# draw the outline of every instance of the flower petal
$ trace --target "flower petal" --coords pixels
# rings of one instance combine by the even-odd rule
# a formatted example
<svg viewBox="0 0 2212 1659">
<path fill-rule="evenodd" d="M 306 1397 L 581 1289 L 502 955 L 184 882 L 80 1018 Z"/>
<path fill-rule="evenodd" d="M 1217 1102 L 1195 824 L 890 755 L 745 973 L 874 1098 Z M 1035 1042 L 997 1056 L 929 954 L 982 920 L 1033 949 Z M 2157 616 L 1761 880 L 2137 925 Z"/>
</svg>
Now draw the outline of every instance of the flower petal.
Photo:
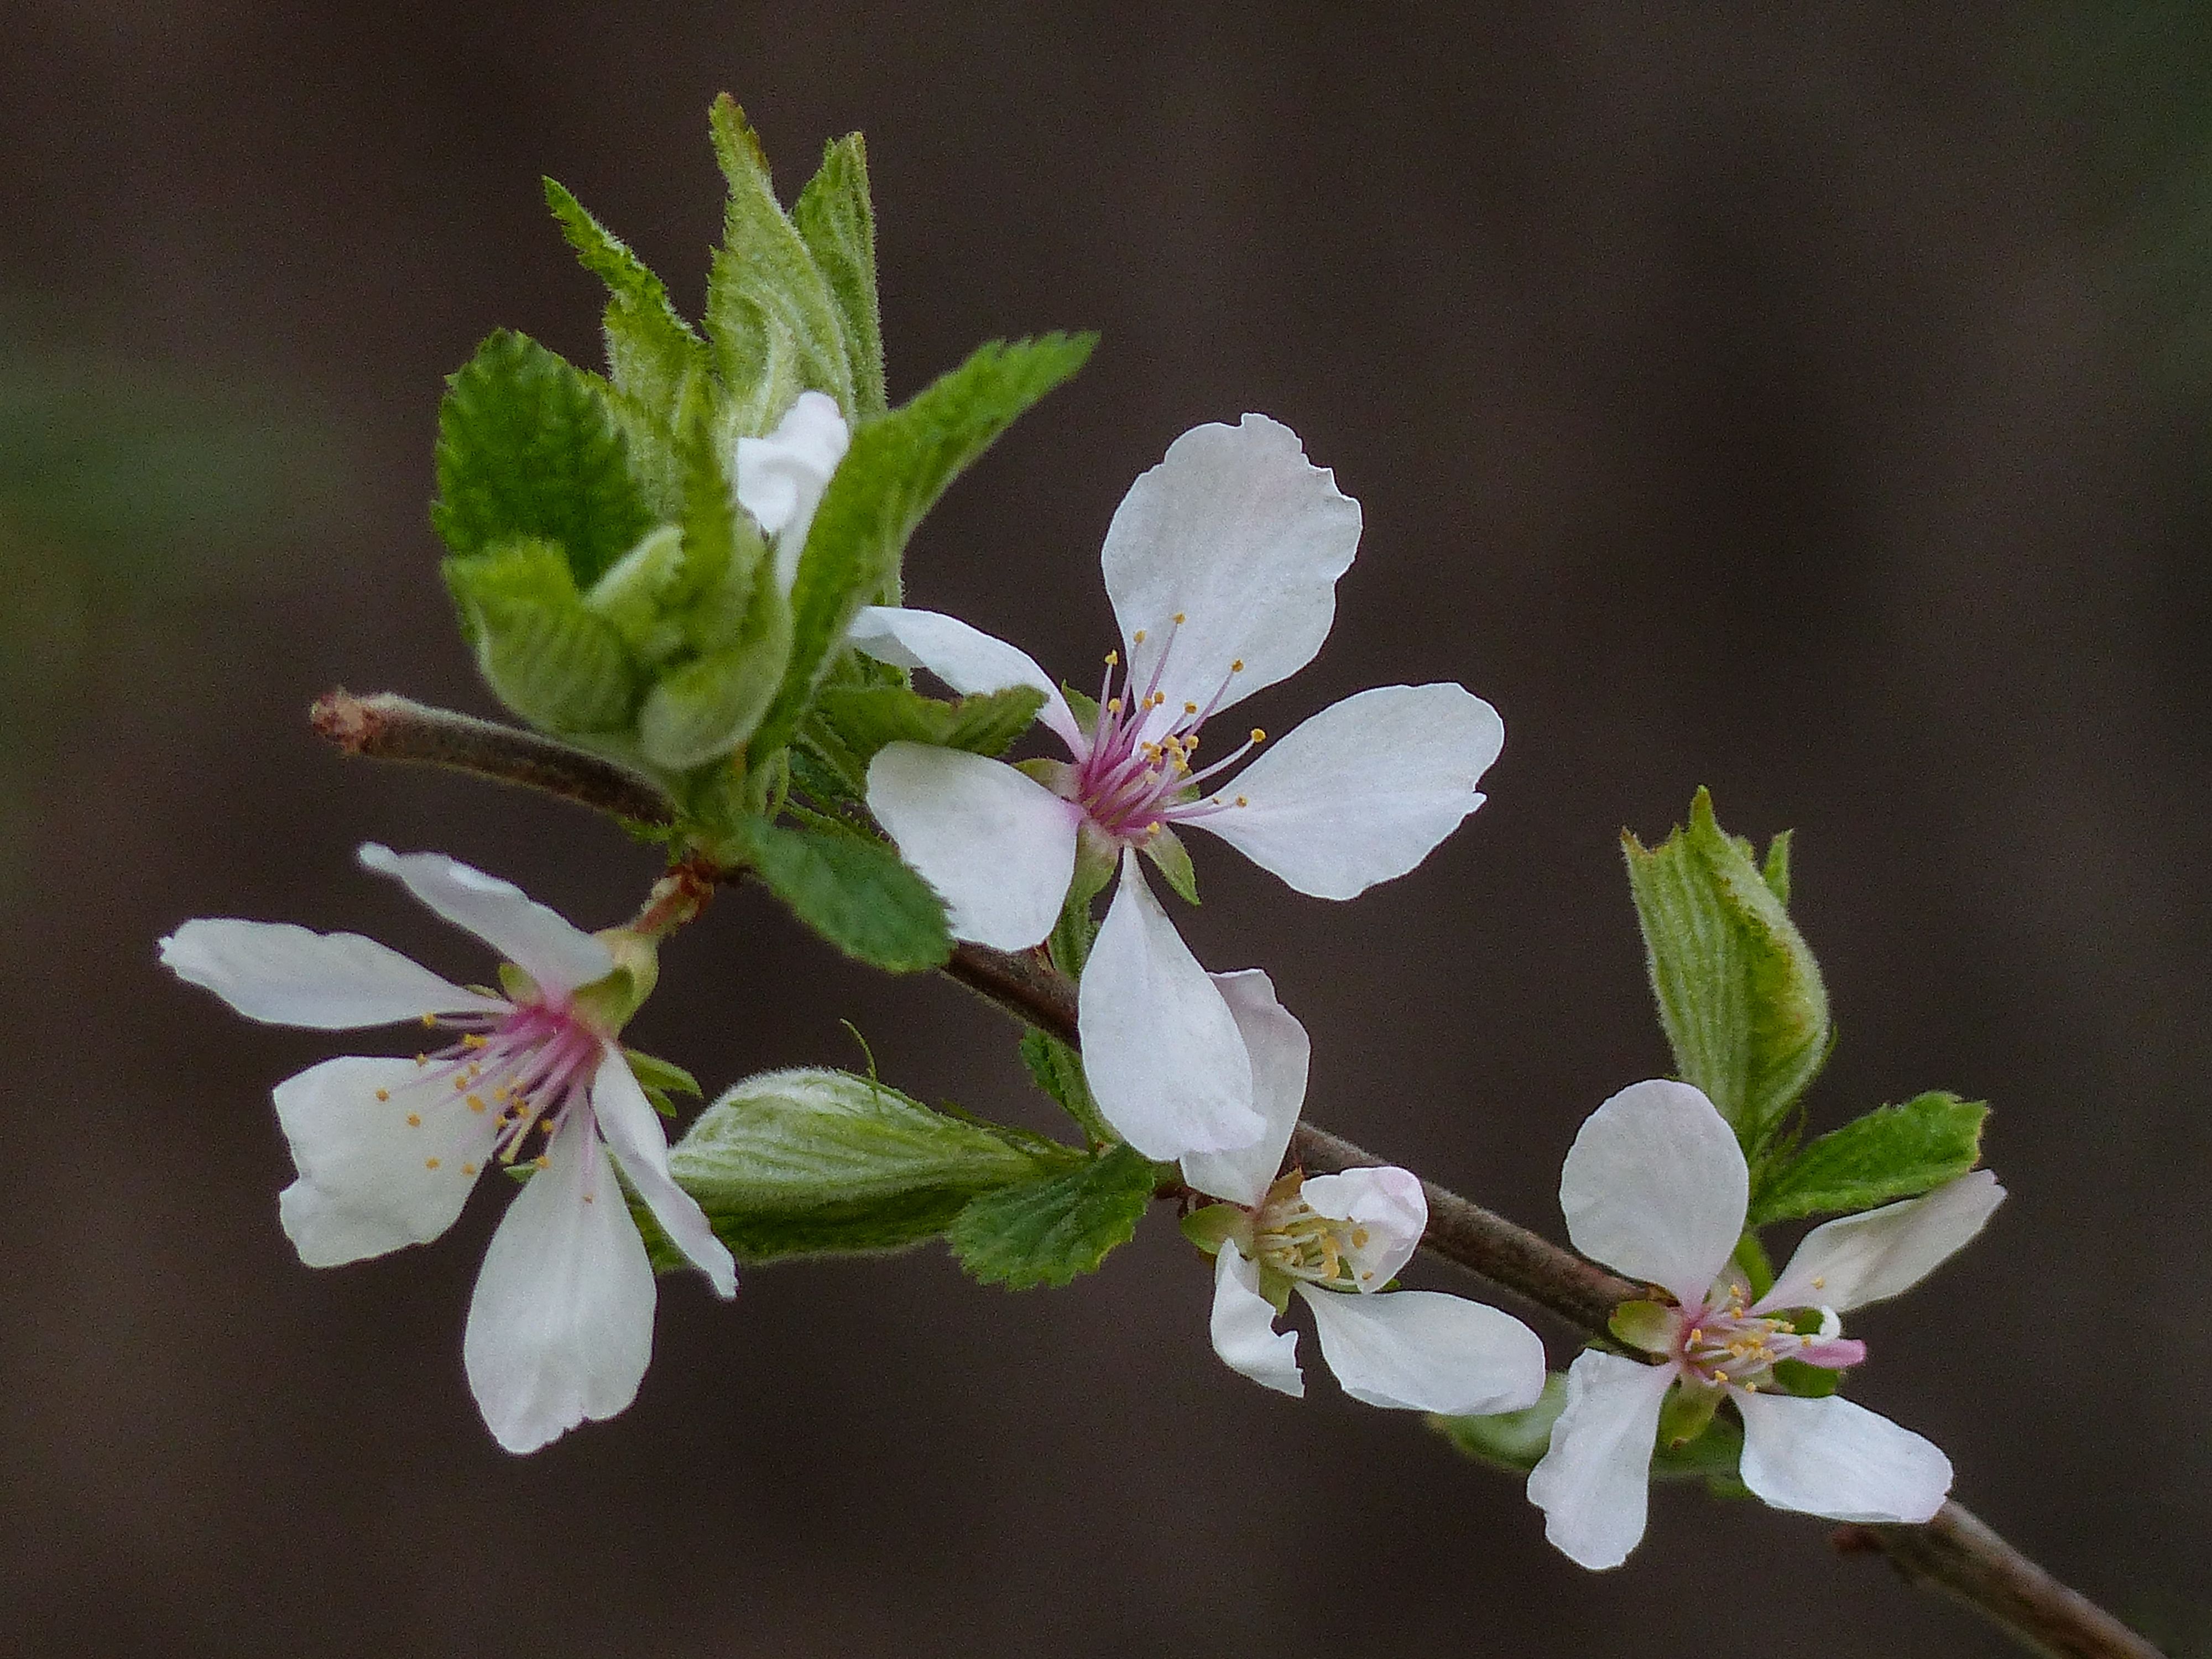
<svg viewBox="0 0 2212 1659">
<path fill-rule="evenodd" d="M 1300 1188 L 1300 1197 L 1320 1215 L 1353 1224 L 1346 1253 L 1358 1291 L 1366 1293 L 1382 1290 L 1411 1259 L 1427 1226 L 1428 1207 L 1419 1176 L 1395 1166 L 1356 1169 L 1306 1178 Z"/>
<path fill-rule="evenodd" d="M 1185 1182 L 1198 1190 L 1249 1207 L 1259 1204 L 1279 1171 L 1301 1111 L 1307 1086 L 1310 1048 L 1305 1028 L 1277 1001 L 1271 981 L 1262 969 L 1208 975 L 1228 1006 L 1244 1043 L 1252 1070 L 1254 1106 L 1267 1124 L 1260 1137 L 1246 1147 L 1224 1152 L 1187 1153 L 1181 1162 Z"/>
<path fill-rule="evenodd" d="M 1296 1359 L 1297 1333 L 1274 1331 L 1275 1309 L 1257 1291 L 1258 1268 L 1231 1243 L 1224 1242 L 1215 1257 L 1215 1295 L 1209 1322 L 1213 1348 L 1225 1364 L 1249 1378 L 1296 1399 L 1304 1397 L 1303 1376 Z"/>
<path fill-rule="evenodd" d="M 1741 1237 L 1747 1204 L 1748 1170 L 1733 1133 L 1702 1091 L 1686 1084 L 1656 1079 L 1632 1085 L 1613 1097 L 1586 1121 L 1569 1152 L 1561 1177 L 1561 1201 L 1571 1237 L 1582 1253 L 1630 1275 L 1662 1286 L 1686 1307 L 1701 1304 Z"/>
<path fill-rule="evenodd" d="M 504 1001 L 459 988 L 391 948 L 350 933 L 324 934 L 295 925 L 217 918 L 189 920 L 159 944 L 161 962 L 182 979 L 215 992 L 240 1014 L 266 1023 L 331 1030 L 415 1019 L 424 1015 L 504 1010 Z"/>
<path fill-rule="evenodd" d="M 731 1298 L 736 1292 L 735 1265 L 730 1251 L 717 1236 L 696 1200 L 674 1182 L 669 1169 L 668 1151 L 661 1121 L 616 1044 L 608 1042 L 592 1085 L 592 1103 L 598 1126 L 624 1174 L 637 1190 L 667 1237 L 708 1277 L 720 1297 Z"/>
<path fill-rule="evenodd" d="M 1923 1522 L 1941 1507 L 1953 1479 L 1952 1465 L 1942 1451 L 1923 1437 L 1839 1395 L 1802 1398 L 1730 1390 L 1745 1426 L 1739 1474 L 1746 1485 L 1768 1504 L 1840 1521 L 1861 1522 Z"/>
<path fill-rule="evenodd" d="M 401 854 L 373 842 L 359 848 L 360 861 L 368 869 L 398 878 L 418 900 L 442 919 L 477 936 L 551 994 L 563 994 L 612 973 L 615 963 L 605 945 L 508 883 L 445 855 L 431 853 Z"/>
<path fill-rule="evenodd" d="M 514 1453 L 533 1451 L 583 1420 L 611 1417 L 631 1403 L 650 1358 L 656 1287 L 646 1249 L 587 1120 L 579 1113 L 565 1122 L 545 1155 L 549 1162 L 514 1200 L 494 1236 L 477 1279 L 465 1334 L 464 1357 L 469 1380 L 487 1425 L 503 1447 Z"/>
<path fill-rule="evenodd" d="M 1081 811 L 1008 764 L 969 752 L 911 742 L 896 742 L 878 751 L 868 768 L 867 801 L 871 811 L 896 842 L 901 854 L 945 899 L 953 936 L 1005 950 L 1024 949 L 1044 940 L 1058 918 L 1073 873 Z"/>
<path fill-rule="evenodd" d="M 1173 649 L 1158 683 L 1170 710 L 1188 702 L 1224 708 L 1295 672 L 1316 653 L 1333 623 L 1335 583 L 1353 561 L 1361 525 L 1359 505 L 1337 490 L 1331 471 L 1309 464 L 1296 434 L 1267 416 L 1247 413 L 1237 426 L 1200 424 L 1174 441 L 1162 462 L 1139 477 L 1115 512 L 1101 552 L 1104 577 L 1128 653 L 1132 687 L 1146 688 L 1164 652 Z"/>
<path fill-rule="evenodd" d="M 878 606 L 861 610 L 848 634 L 848 643 L 869 656 L 904 667 L 926 669 L 960 695 L 991 692 L 1023 685 L 1040 690 L 1047 697 L 1039 718 L 1077 753 L 1084 738 L 1059 685 L 1024 652 L 949 615 L 926 611 Z"/>
<path fill-rule="evenodd" d="M 1403 1291 L 1365 1297 L 1299 1284 L 1296 1288 L 1311 1309 L 1324 1358 L 1347 1395 L 1372 1406 L 1463 1415 L 1509 1412 L 1533 1406 L 1541 1393 L 1547 1374 L 1542 1341 L 1522 1322 L 1487 1304 L 1437 1291 Z"/>
<path fill-rule="evenodd" d="M 489 1114 L 474 1114 L 440 1073 L 427 1072 L 408 1059 L 340 1057 L 322 1062 L 276 1085 L 272 1097 L 300 1177 L 282 1196 L 280 1211 L 286 1231 L 308 1267 L 333 1267 L 436 1238 L 456 1219 L 493 1147 L 496 1130 Z"/>
<path fill-rule="evenodd" d="M 1808 1233 L 1757 1310 L 1825 1306 L 1842 1311 L 1898 1295 L 1975 1237 L 2006 1194 L 1992 1171 L 1972 1171 L 1923 1196 L 1826 1223 Z"/>
<path fill-rule="evenodd" d="M 1504 729 L 1494 708 L 1455 684 L 1373 688 L 1346 699 L 1302 722 L 1218 793 L 1221 811 L 1188 820 L 1192 827 L 1214 833 L 1303 894 L 1340 901 L 1412 870 L 1485 799 L 1474 787 L 1501 751 Z"/>
<path fill-rule="evenodd" d="M 1134 851 L 1124 850 L 1120 883 L 1079 984 L 1079 1022 L 1086 1074 L 1100 1111 L 1128 1143 L 1148 1158 L 1170 1162 L 1194 1152 L 1215 1152 L 1249 1146 L 1268 1127 L 1255 1108 L 1252 1068 L 1238 1026 L 1224 999 L 1187 947 L 1146 884 Z"/>
<path fill-rule="evenodd" d="M 1528 1476 L 1529 1500 L 1546 1513 L 1546 1537 L 1559 1549 L 1587 1569 L 1601 1570 L 1620 1565 L 1644 1535 L 1647 1519 L 1649 1474 L 1662 1402 L 1675 1377 L 1672 1367 L 1647 1365 L 1620 1356 L 1589 1351 L 1578 1355 L 1567 1373 L 1566 1404 L 1553 1429 L 1549 1448 Z"/>
<path fill-rule="evenodd" d="M 810 391 L 799 394 L 773 432 L 764 438 L 740 437 L 735 446 L 735 495 L 764 534 L 775 538 L 774 567 L 780 586 L 787 593 L 792 587 L 813 516 L 836 468 L 849 447 L 850 434 L 836 401 L 823 392 Z"/>
</svg>

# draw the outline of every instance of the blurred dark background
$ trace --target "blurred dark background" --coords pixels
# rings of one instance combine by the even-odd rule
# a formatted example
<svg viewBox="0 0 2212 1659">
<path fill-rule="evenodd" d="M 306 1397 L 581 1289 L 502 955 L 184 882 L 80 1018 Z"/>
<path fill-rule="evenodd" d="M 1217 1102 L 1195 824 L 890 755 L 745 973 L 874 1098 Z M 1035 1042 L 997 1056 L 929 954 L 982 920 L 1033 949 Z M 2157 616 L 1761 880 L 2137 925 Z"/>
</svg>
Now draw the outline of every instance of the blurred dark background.
<svg viewBox="0 0 2212 1659">
<path fill-rule="evenodd" d="M 247 1024 L 156 970 L 154 938 L 190 915 L 239 915 L 368 931 L 465 977 L 483 958 L 350 862 L 362 838 L 453 851 L 601 926 L 634 906 L 651 860 L 587 815 L 464 780 L 343 763 L 309 738 L 305 704 L 333 682 L 494 712 L 453 629 L 424 512 L 440 380 L 501 323 L 595 362 L 598 295 L 541 211 L 538 175 L 559 176 L 698 306 L 720 195 L 704 134 L 710 95 L 736 93 L 794 190 L 830 137 L 859 126 L 871 142 L 894 395 L 906 396 L 984 337 L 1066 325 L 1103 330 L 1095 363 L 961 482 L 916 542 L 908 586 L 1080 678 L 1112 641 L 1095 551 L 1121 491 L 1188 424 L 1261 409 L 1289 422 L 1365 507 L 1367 534 L 1321 660 L 1254 708 L 1271 728 L 1374 682 L 1456 678 L 1500 707 L 1511 735 L 1485 808 L 1415 876 L 1345 907 L 1302 900 L 1210 844 L 1192 939 L 1213 967 L 1265 964 L 1316 1038 L 1315 1117 L 1557 1235 L 1556 1167 L 1583 1115 L 1664 1064 L 1614 838 L 1662 834 L 1703 781 L 1741 832 L 1798 827 L 1797 909 L 1826 969 L 1843 1042 L 1813 1098 L 1814 1127 L 1934 1086 L 1995 1102 L 1989 1154 L 2014 1194 L 1983 1243 L 1915 1295 L 1869 1315 L 1862 1396 L 1948 1449 L 1962 1498 L 2053 1568 L 2187 1651 L 2206 1641 L 2208 1211 L 2207 638 L 2212 608 L 2212 15 L 2189 5 L 1760 6 L 606 7 L 17 0 L 0 46 L 0 909 L 8 950 L 0 1632 L 22 1653 L 821 1655 L 1671 1651 L 1771 1626 L 1782 1650 L 1838 1656 L 2006 1652 L 1967 1615 L 1826 1548 L 1821 1523 L 1668 1490 L 1632 1565 L 1593 1578 L 1550 1552 L 1516 1484 L 1460 1462 L 1413 1419 L 1348 1405 L 1324 1381 L 1296 1406 L 1229 1375 L 1206 1346 L 1206 1271 L 1160 1216 L 1098 1275 L 1055 1296 L 976 1288 L 943 1255 L 754 1271 L 730 1310 L 688 1277 L 664 1282 L 656 1361 L 632 1410 L 517 1462 L 482 1431 L 460 1375 L 461 1321 L 494 1202 L 434 1247 L 333 1273 L 301 1268 L 276 1224 L 287 1163 L 265 1091 L 331 1044 Z M 853 1059 L 844 1016 L 913 1092 L 1029 1115 L 1007 1024 L 945 981 L 872 977 L 738 894 L 676 943 L 636 1036 L 720 1085 L 763 1067 Z"/>
</svg>

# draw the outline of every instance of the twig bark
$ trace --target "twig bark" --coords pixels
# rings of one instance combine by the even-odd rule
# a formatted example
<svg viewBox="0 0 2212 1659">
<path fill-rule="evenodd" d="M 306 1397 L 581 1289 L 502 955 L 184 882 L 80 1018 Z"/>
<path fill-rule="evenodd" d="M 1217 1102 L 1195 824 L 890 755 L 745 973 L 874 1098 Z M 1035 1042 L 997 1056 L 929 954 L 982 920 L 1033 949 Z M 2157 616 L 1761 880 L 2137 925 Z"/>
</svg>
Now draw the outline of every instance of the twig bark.
<svg viewBox="0 0 2212 1659">
<path fill-rule="evenodd" d="M 1958 1599 L 2033 1651 L 2069 1659 L 2159 1659 L 2159 1650 L 2091 1601 L 2059 1583 L 1954 1501 L 1927 1524 L 1847 1527 L 1835 1535 L 1840 1549 L 1880 1551 L 1909 1580 L 1929 1584 Z M 675 808 L 654 784 L 613 763 L 544 738 L 386 694 L 361 699 L 336 690 L 316 702 L 311 717 L 316 731 L 349 754 L 434 764 L 533 787 L 632 821 L 665 826 L 675 822 Z M 1455 1194 L 1424 1180 L 1431 1214 L 1423 1247 L 1555 1313 L 1589 1334 L 1602 1336 L 1613 1308 L 1647 1291 Z M 1017 1018 L 1079 1047 L 1076 987 L 1035 953 L 1010 953 L 966 944 L 957 946 L 945 972 Z M 1292 1142 L 1295 1157 L 1310 1171 L 1332 1171 L 1384 1162 L 1328 1132 L 1302 1122 Z M 701 879 L 717 873 L 687 866 Z"/>
</svg>

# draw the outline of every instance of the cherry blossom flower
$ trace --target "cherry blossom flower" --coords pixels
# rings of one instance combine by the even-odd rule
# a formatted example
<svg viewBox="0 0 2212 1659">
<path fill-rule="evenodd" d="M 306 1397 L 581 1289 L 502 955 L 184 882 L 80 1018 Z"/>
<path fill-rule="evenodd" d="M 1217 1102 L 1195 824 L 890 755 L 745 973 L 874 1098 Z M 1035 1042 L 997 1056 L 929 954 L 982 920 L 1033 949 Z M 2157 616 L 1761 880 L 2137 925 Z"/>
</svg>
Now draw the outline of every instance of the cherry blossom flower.
<svg viewBox="0 0 2212 1659">
<path fill-rule="evenodd" d="M 1864 1344 L 1840 1337 L 1840 1314 L 1904 1291 L 1976 1236 L 2005 1194 L 1989 1170 L 1972 1171 L 1921 1197 L 1826 1223 L 1808 1232 L 1768 1292 L 1755 1298 L 1731 1261 L 1744 1229 L 1749 1171 L 1733 1132 L 1702 1091 L 1686 1084 L 1655 1079 L 1621 1091 L 1584 1122 L 1564 1167 L 1560 1197 L 1572 1243 L 1586 1255 L 1668 1291 L 1674 1304 L 1631 1304 L 1613 1322 L 1617 1335 L 1655 1357 L 1653 1364 L 1595 1350 L 1580 1354 L 1568 1373 L 1566 1403 L 1528 1486 L 1553 1544 L 1585 1567 L 1608 1568 L 1622 1562 L 1645 1530 L 1649 1466 L 1664 1409 L 1682 1439 L 1698 1431 L 1723 1401 L 1733 1407 L 1744 1429 L 1739 1475 L 1768 1504 L 1847 1522 L 1926 1522 L 1942 1504 L 1953 1479 L 1949 1460 L 1928 1440 L 1837 1395 L 1791 1392 L 1863 1360 Z"/>
<path fill-rule="evenodd" d="M 1079 720 L 1057 684 L 1024 653 L 945 614 L 890 607 L 862 611 L 849 636 L 858 649 L 904 666 L 926 668 L 963 695 L 1029 685 L 1045 695 L 1040 720 L 1066 747 L 1073 761 L 1016 766 L 955 750 L 902 742 L 883 748 L 869 767 L 867 801 L 906 859 L 945 899 L 955 936 L 1006 950 L 1029 948 L 1048 937 L 1070 888 L 1080 846 L 1103 862 L 1118 858 L 1121 880 L 1080 982 L 1079 1011 L 1087 1073 L 1101 1111 L 1132 1146 L 1159 1160 L 1249 1145 L 1261 1132 L 1250 1066 L 1231 1011 L 1152 895 L 1138 854 L 1174 868 L 1184 858 L 1175 830 L 1186 824 L 1220 836 L 1304 894 L 1342 900 L 1411 870 L 1483 799 L 1474 786 L 1501 750 L 1504 728 L 1493 708 L 1455 684 L 1386 686 L 1358 693 L 1306 720 L 1229 781 L 1223 774 L 1264 740 L 1261 730 L 1216 761 L 1199 763 L 1200 736 L 1215 716 L 1311 661 L 1330 630 L 1336 580 L 1352 564 L 1361 513 L 1279 422 L 1249 413 L 1239 425 L 1203 424 L 1182 434 L 1126 495 L 1108 531 L 1101 561 L 1125 648 L 1110 654 L 1096 715 Z"/>
<path fill-rule="evenodd" d="M 800 393 L 774 430 L 764 437 L 742 437 L 735 441 L 733 473 L 737 499 L 773 544 L 773 568 L 781 590 L 790 592 L 814 514 L 835 470 L 849 447 L 850 433 L 836 401 L 823 392 L 810 391 Z"/>
<path fill-rule="evenodd" d="M 1275 1177 L 1304 1103 L 1310 1050 L 1304 1027 L 1277 1002 L 1267 975 L 1249 970 L 1212 976 L 1251 1054 L 1256 1103 L 1267 1125 L 1257 1142 L 1232 1152 L 1188 1155 L 1182 1163 L 1187 1184 L 1227 1202 L 1194 1211 L 1186 1224 L 1194 1238 L 1215 1249 L 1216 1273 L 1210 1334 L 1217 1353 L 1235 1371 L 1294 1398 L 1304 1393 L 1295 1334 L 1273 1328 L 1293 1290 L 1310 1308 L 1324 1358 L 1347 1395 L 1374 1406 L 1467 1415 L 1519 1410 L 1535 1402 L 1547 1380 L 1541 1340 L 1521 1321 L 1486 1304 L 1429 1290 L 1384 1290 L 1416 1249 L 1428 1222 L 1421 1182 L 1402 1168 L 1354 1169 L 1334 1175 Z"/>
<path fill-rule="evenodd" d="M 614 1038 L 649 981 L 650 957 L 633 934 L 588 935 L 511 885 L 439 854 L 399 854 L 372 843 L 359 852 L 365 866 L 395 878 L 440 917 L 477 935 L 509 963 L 507 995 L 461 988 L 367 937 L 233 919 L 188 921 L 160 944 L 163 963 L 256 1021 L 330 1030 L 417 1020 L 453 1040 L 414 1058 L 339 1057 L 278 1083 L 273 1097 L 299 1176 L 280 1197 L 281 1222 L 307 1266 L 337 1266 L 436 1238 L 454 1221 L 479 1176 L 497 1166 L 536 1166 L 496 1230 L 476 1284 L 464 1342 L 465 1367 L 487 1426 L 510 1452 L 532 1451 L 585 1419 L 611 1417 L 631 1403 L 649 1359 L 656 1292 L 653 1267 L 613 1169 L 617 1164 L 666 1233 L 726 1298 L 735 1294 L 735 1264 L 695 1201 L 672 1181 L 659 1120 Z"/>
</svg>

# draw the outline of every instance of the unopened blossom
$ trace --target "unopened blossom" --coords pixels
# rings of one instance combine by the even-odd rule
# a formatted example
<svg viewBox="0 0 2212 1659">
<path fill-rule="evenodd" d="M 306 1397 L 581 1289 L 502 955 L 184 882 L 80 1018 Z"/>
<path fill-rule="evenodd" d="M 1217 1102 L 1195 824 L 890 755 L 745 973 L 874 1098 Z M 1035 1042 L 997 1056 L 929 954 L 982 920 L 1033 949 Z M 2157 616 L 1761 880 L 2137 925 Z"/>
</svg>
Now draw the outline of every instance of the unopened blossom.
<svg viewBox="0 0 2212 1659">
<path fill-rule="evenodd" d="M 834 471 L 849 447 L 849 431 L 836 401 L 823 392 L 811 391 L 800 393 L 774 430 L 764 437 L 744 437 L 736 440 L 732 469 L 737 498 L 773 545 L 772 567 L 781 590 L 790 592 L 812 520 Z"/>
<path fill-rule="evenodd" d="M 453 1222 L 479 1177 L 497 1168 L 535 1170 L 498 1224 L 477 1281 L 464 1340 L 465 1370 L 488 1427 L 510 1452 L 532 1451 L 578 1424 L 622 1412 L 634 1397 L 649 1359 L 656 1294 L 653 1271 L 614 1169 L 617 1164 L 669 1237 L 726 1297 L 735 1295 L 734 1262 L 696 1204 L 671 1177 L 661 1124 L 615 1039 L 642 988 L 611 978 L 622 965 L 606 938 L 587 934 L 510 884 L 438 854 L 399 854 L 372 843 L 359 853 L 364 866 L 395 878 L 440 917 L 479 937 L 512 966 L 507 995 L 456 986 L 394 951 L 360 935 L 232 919 L 191 920 L 160 944 L 163 963 L 256 1021 L 328 1030 L 417 1021 L 443 1040 L 412 1058 L 348 1056 L 326 1060 L 276 1085 L 273 1097 L 298 1173 L 279 1200 L 282 1224 L 307 1266 L 335 1267 L 438 1237 Z"/>
<path fill-rule="evenodd" d="M 1645 1530 L 1649 1468 L 1663 1412 L 1692 1433 L 1725 1401 L 1742 1422 L 1741 1480 L 1772 1506 L 1856 1522 L 1926 1522 L 1942 1504 L 1953 1479 L 1949 1460 L 1928 1440 L 1838 1395 L 1791 1393 L 1792 1364 L 1838 1372 L 1864 1358 L 1864 1344 L 1841 1336 L 1840 1314 L 1904 1291 L 1977 1235 L 2005 1194 L 1988 1170 L 1972 1171 L 1921 1197 L 1832 1221 L 1809 1231 L 1765 1295 L 1755 1296 L 1731 1260 L 1745 1228 L 1748 1169 L 1732 1131 L 1703 1092 L 1686 1084 L 1657 1080 L 1637 1084 L 1609 1099 L 1582 1127 L 1562 1172 L 1561 1199 L 1571 1240 L 1584 1255 L 1668 1291 L 1674 1304 L 1633 1304 L 1614 1320 L 1616 1334 L 1651 1355 L 1653 1364 L 1591 1350 L 1579 1356 L 1569 1371 L 1566 1403 L 1528 1485 L 1529 1498 L 1547 1513 L 1547 1537 L 1580 1565 L 1598 1569 L 1620 1565 Z"/>
<path fill-rule="evenodd" d="M 1387 686 L 1360 692 L 1307 720 L 1231 779 L 1226 774 L 1266 737 L 1240 730 L 1217 757 L 1201 756 L 1201 741 L 1224 711 L 1309 663 L 1332 625 L 1335 583 L 1352 562 L 1361 513 L 1281 423 L 1249 413 L 1239 424 L 1194 427 L 1131 487 L 1109 525 L 1101 562 L 1124 643 L 1109 656 L 1096 715 L 1079 720 L 1053 678 L 1019 649 L 941 613 L 891 607 L 862 611 L 849 636 L 859 649 L 905 666 L 926 668 L 961 694 L 1033 686 L 1045 696 L 1040 719 L 1073 757 L 1029 770 L 960 750 L 902 741 L 883 748 L 869 767 L 867 801 L 906 859 L 944 896 L 956 937 L 1006 950 L 1030 948 L 1048 937 L 1069 890 L 1079 848 L 1119 863 L 1120 882 L 1080 981 L 1079 1014 L 1089 1082 L 1105 1118 L 1137 1150 L 1161 1160 L 1249 1145 L 1261 1133 L 1250 1064 L 1231 1012 L 1149 888 L 1138 855 L 1181 858 L 1176 830 L 1188 825 L 1220 836 L 1304 894 L 1342 900 L 1411 870 L 1483 799 L 1474 786 L 1503 746 L 1496 711 L 1455 684 Z"/>
<path fill-rule="evenodd" d="M 1189 1231 L 1217 1249 L 1211 1334 L 1217 1354 L 1236 1371 L 1295 1398 L 1304 1393 L 1295 1333 L 1277 1333 L 1273 1323 L 1293 1290 L 1310 1309 L 1324 1358 L 1346 1394 L 1369 1405 L 1455 1414 L 1498 1413 L 1532 1406 L 1546 1384 L 1542 1342 L 1519 1320 L 1483 1304 L 1437 1291 L 1384 1289 L 1413 1254 L 1427 1225 L 1427 1206 L 1419 1178 L 1401 1168 L 1356 1169 L 1326 1176 L 1276 1175 L 1303 1106 L 1310 1051 L 1304 1027 L 1278 1003 L 1267 975 L 1249 970 L 1213 976 L 1251 1054 L 1256 1103 L 1267 1126 L 1255 1144 L 1230 1152 L 1187 1155 L 1182 1164 L 1187 1185 L 1227 1202 L 1193 1212 Z"/>
</svg>

